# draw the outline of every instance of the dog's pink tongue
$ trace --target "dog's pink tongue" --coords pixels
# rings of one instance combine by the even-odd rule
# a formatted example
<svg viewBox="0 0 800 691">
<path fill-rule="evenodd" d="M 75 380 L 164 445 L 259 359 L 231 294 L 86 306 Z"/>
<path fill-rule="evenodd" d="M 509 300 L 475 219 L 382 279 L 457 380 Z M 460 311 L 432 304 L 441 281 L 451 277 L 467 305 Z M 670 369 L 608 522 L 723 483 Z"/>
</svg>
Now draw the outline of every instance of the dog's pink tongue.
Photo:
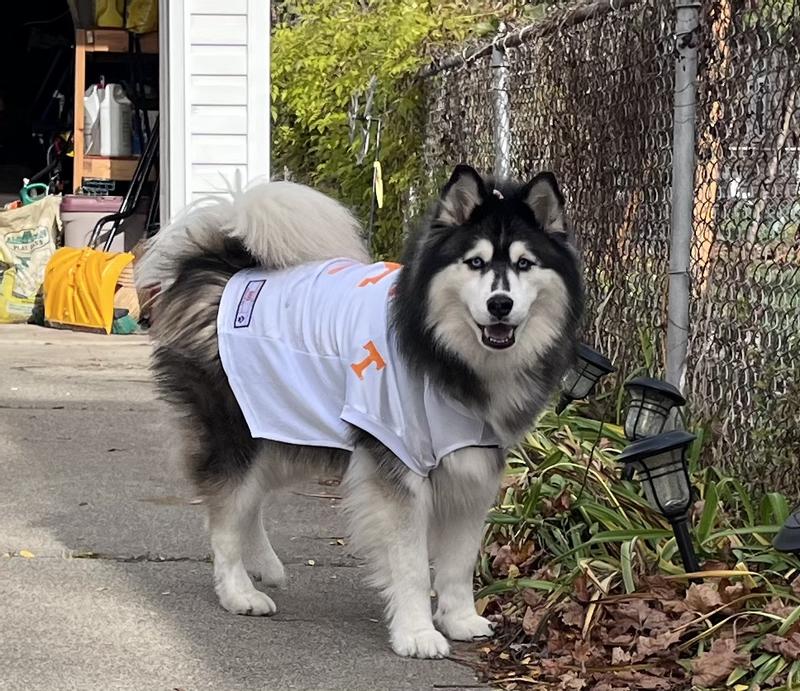
<svg viewBox="0 0 800 691">
<path fill-rule="evenodd" d="M 496 340 L 505 340 L 509 338 L 513 335 L 513 327 L 505 324 L 493 324 L 486 327 L 486 332 L 488 336 Z"/>
</svg>

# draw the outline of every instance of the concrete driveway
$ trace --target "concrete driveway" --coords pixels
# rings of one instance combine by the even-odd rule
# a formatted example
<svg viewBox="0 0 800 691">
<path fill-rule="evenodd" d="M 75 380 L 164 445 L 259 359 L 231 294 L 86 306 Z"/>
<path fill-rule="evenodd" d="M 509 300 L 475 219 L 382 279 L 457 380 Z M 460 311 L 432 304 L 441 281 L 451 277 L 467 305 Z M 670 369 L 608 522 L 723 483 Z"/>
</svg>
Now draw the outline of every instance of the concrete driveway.
<svg viewBox="0 0 800 691">
<path fill-rule="evenodd" d="M 184 689 L 316 689 L 337 690 L 482 688 L 469 668 L 452 661 L 403 660 L 390 652 L 377 594 L 362 586 L 360 567 L 341 540 L 344 532 L 334 486 L 314 483 L 277 496 L 266 518 L 274 546 L 289 568 L 289 588 L 273 594 L 280 612 L 270 619 L 234 616 L 219 608 L 212 588 L 211 567 L 201 508 L 190 503 L 192 492 L 166 454 L 159 425 L 164 410 L 155 398 L 146 368 L 149 351 L 147 338 L 81 334 L 33 327 L 0 325 L 0 682 L 0 689 Z"/>
</svg>

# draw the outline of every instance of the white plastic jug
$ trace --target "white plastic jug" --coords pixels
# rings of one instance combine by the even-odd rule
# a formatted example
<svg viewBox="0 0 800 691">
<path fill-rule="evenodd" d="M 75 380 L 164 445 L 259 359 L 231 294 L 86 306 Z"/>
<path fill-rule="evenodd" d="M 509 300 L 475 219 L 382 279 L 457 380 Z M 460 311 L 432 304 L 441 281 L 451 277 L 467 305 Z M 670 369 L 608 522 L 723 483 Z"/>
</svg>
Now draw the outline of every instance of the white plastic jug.
<svg viewBox="0 0 800 691">
<path fill-rule="evenodd" d="M 85 154 L 96 155 L 112 157 L 130 156 L 132 151 L 132 105 L 125 95 L 123 87 L 117 84 L 108 84 L 104 87 L 93 84 L 84 94 L 84 122 Z"/>
<path fill-rule="evenodd" d="M 132 105 L 125 95 L 123 87 L 117 84 L 105 84 L 105 94 L 100 103 L 100 155 L 114 157 L 131 155 L 132 139 Z"/>
<path fill-rule="evenodd" d="M 93 85 L 85 91 L 84 102 L 84 151 L 86 155 L 100 155 L 100 113 L 101 95 L 105 91 L 97 85 Z"/>
</svg>

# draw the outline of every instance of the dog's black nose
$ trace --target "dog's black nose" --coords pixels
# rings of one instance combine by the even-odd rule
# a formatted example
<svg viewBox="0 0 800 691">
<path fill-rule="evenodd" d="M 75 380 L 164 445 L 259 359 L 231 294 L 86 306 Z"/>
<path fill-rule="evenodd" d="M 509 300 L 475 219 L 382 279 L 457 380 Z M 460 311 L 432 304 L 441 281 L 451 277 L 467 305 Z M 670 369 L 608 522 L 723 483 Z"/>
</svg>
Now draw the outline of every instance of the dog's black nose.
<svg viewBox="0 0 800 691">
<path fill-rule="evenodd" d="M 497 295 L 489 298 L 487 302 L 487 308 L 491 315 L 499 319 L 507 316 L 511 312 L 513 305 L 513 299 L 506 295 Z"/>
</svg>

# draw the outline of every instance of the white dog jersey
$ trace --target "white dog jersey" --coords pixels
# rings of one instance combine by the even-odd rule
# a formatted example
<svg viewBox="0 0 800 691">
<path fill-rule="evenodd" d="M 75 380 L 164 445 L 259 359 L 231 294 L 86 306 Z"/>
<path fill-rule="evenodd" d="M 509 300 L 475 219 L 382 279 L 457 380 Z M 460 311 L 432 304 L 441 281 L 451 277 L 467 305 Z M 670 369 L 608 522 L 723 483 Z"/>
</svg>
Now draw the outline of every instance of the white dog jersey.
<svg viewBox="0 0 800 691">
<path fill-rule="evenodd" d="M 489 426 L 469 409 L 438 391 L 426 377 L 414 375 L 400 358 L 388 322 L 388 308 L 401 265 L 387 262 L 366 265 L 347 259 L 339 259 L 273 272 L 256 269 L 243 270 L 232 277 L 224 291 L 218 317 L 219 348 L 222 364 L 253 437 L 297 444 L 353 450 L 349 425 L 365 430 L 394 452 L 411 470 L 425 477 L 449 453 L 468 446 L 499 446 Z"/>
</svg>

